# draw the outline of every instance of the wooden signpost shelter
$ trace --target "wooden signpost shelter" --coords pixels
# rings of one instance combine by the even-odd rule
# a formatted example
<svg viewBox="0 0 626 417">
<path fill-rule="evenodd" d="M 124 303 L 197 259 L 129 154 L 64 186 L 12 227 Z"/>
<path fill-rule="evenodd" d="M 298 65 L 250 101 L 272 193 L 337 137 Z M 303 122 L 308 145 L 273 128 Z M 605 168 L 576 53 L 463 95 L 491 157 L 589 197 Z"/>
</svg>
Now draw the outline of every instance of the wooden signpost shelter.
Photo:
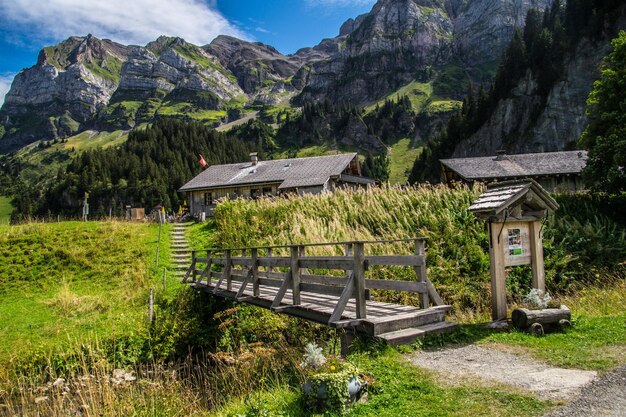
<svg viewBox="0 0 626 417">
<path fill-rule="evenodd" d="M 490 249 L 490 261 L 492 300 L 492 317 L 494 321 L 507 319 L 505 267 L 530 264 L 532 269 L 532 287 L 545 291 L 545 277 L 542 238 L 541 233 L 543 220 L 559 207 L 557 203 L 535 180 L 517 180 L 490 184 L 487 189 L 468 209 L 488 222 Z"/>
</svg>

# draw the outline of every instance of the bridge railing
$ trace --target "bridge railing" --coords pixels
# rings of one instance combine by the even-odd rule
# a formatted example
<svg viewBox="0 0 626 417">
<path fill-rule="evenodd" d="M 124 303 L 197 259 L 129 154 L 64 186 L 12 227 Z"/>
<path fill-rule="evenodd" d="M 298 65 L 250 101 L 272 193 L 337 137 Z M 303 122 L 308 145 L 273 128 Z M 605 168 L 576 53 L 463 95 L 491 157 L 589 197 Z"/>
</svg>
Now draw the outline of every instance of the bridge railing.
<svg viewBox="0 0 626 417">
<path fill-rule="evenodd" d="M 234 299 L 242 300 L 249 297 L 245 292 L 251 285 L 253 297 L 259 297 L 263 288 L 274 288 L 276 292 L 271 307 L 274 311 L 302 305 L 302 292 L 338 297 L 328 324 L 338 324 L 349 301 L 355 299 L 356 319 L 367 319 L 367 301 L 370 289 L 418 293 L 420 308 L 428 308 L 430 304 L 439 305 L 444 304 L 427 277 L 426 267 L 425 238 L 367 241 L 355 241 L 235 248 L 210 249 L 202 251 L 192 251 L 192 263 L 182 282 L 206 283 L 216 294 L 221 291 L 233 292 L 233 282 L 239 283 Z M 368 279 L 366 275 L 371 266 L 396 266 L 413 268 L 416 280 Z M 413 253 L 408 255 L 367 255 L 365 247 L 399 242 L 411 243 Z M 313 248 L 327 246 L 338 248 L 339 254 L 330 256 L 314 256 L 306 254 Z M 289 289 L 291 293 L 291 304 L 282 304 Z"/>
</svg>

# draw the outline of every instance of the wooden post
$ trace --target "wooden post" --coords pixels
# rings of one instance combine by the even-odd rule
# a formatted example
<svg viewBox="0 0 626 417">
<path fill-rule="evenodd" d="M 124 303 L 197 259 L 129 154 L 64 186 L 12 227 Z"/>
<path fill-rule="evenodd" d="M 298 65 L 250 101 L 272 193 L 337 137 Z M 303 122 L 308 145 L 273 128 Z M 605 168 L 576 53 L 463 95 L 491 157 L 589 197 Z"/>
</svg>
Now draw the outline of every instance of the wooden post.
<svg viewBox="0 0 626 417">
<path fill-rule="evenodd" d="M 504 258 L 504 244 L 506 237 L 498 235 L 505 224 L 493 222 L 489 224 L 490 252 L 491 290 L 492 292 L 492 318 L 494 321 L 507 319 L 506 293 L 505 271 Z"/>
<path fill-rule="evenodd" d="M 225 263 L 223 273 L 223 278 L 225 278 L 227 283 L 227 291 L 232 291 L 232 287 L 231 266 L 232 268 L 231 259 L 231 251 L 230 249 L 226 249 L 225 254 Z"/>
<path fill-rule="evenodd" d="M 347 356 L 351 353 L 351 346 L 354 342 L 355 336 L 354 332 L 350 329 L 346 329 L 341 331 L 340 335 L 341 349 L 340 355 L 345 358 Z"/>
<path fill-rule="evenodd" d="M 425 257 L 426 257 L 425 250 L 425 244 L 423 240 L 417 239 L 415 242 L 415 251 L 416 255 L 424 256 L 424 262 L 419 266 L 415 267 L 415 271 L 417 275 L 418 281 L 427 285 L 427 275 Z M 419 293 L 419 298 L 420 308 L 425 309 L 429 308 L 430 303 L 428 291 Z"/>
<path fill-rule="evenodd" d="M 165 266 L 163 269 L 163 289 L 166 290 L 167 284 L 167 269 Z"/>
<path fill-rule="evenodd" d="M 207 278 L 207 285 L 210 286 L 212 282 L 211 272 L 212 260 L 212 252 L 211 250 L 207 250 L 206 254 L 207 262 L 206 266 Z"/>
<path fill-rule="evenodd" d="M 533 288 L 545 291 L 545 276 L 542 238 L 540 234 L 541 226 L 541 221 L 529 222 L 530 253 L 531 252 L 532 282 L 532 288 Z"/>
<path fill-rule="evenodd" d="M 192 260 L 193 269 L 192 274 L 192 282 L 195 283 L 196 281 L 197 276 L 195 264 L 196 252 L 195 250 L 192 250 L 191 254 Z"/>
<path fill-rule="evenodd" d="M 251 251 L 252 262 L 253 290 L 253 295 L 258 297 L 260 292 L 259 287 L 258 264 L 258 249 L 254 247 Z"/>
<path fill-rule="evenodd" d="M 266 252 L 266 256 L 269 258 L 273 257 L 272 256 L 272 248 L 270 247 L 268 247 Z M 273 267 L 266 267 L 267 272 L 271 272 L 273 271 Z"/>
<path fill-rule="evenodd" d="M 300 258 L 305 256 L 305 247 L 304 245 L 300 245 L 298 248 Z M 309 272 L 307 268 L 301 268 L 300 274 L 309 274 Z"/>
<path fill-rule="evenodd" d="M 157 246 L 156 251 L 155 267 L 158 269 L 159 257 L 159 246 Z"/>
<path fill-rule="evenodd" d="M 300 277 L 299 254 L 299 246 L 291 246 L 291 263 L 290 267 L 292 282 L 293 305 L 301 305 L 300 288 Z"/>
<path fill-rule="evenodd" d="M 364 244 L 363 242 L 354 242 L 353 246 L 354 252 L 353 256 L 354 260 L 354 268 L 353 272 L 354 276 L 354 289 L 356 301 L 356 318 L 361 319 L 366 319 L 365 281 L 365 267 Z"/>
<path fill-rule="evenodd" d="M 153 305 L 154 301 L 153 296 L 153 290 L 154 289 L 150 288 L 149 297 L 149 307 L 148 318 L 150 323 L 152 323 L 153 319 Z"/>
</svg>

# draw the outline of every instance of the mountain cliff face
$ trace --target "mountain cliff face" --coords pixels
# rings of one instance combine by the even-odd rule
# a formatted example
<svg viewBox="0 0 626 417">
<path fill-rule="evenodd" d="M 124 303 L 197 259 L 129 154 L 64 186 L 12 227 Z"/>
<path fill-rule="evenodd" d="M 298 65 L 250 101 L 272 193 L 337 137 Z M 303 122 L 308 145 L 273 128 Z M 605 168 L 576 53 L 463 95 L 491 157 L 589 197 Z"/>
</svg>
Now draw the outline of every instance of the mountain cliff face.
<svg viewBox="0 0 626 417">
<path fill-rule="evenodd" d="M 383 98 L 411 82 L 432 83 L 432 96 L 440 100 L 459 99 L 464 95 L 468 81 L 489 82 L 497 63 L 515 28 L 521 26 L 527 10 L 532 7 L 544 9 L 552 0 L 379 0 L 369 13 L 347 21 L 340 29 L 338 37 L 324 40 L 317 46 L 302 49 L 292 56 L 283 56 L 270 46 L 222 36 L 202 47 L 190 44 L 179 38 L 162 37 L 144 47 L 121 45 L 91 36 L 70 38 L 56 46 L 44 48 L 36 65 L 18 74 L 0 112 L 0 136 L 0 152 L 41 139 L 63 138 L 87 129 L 127 129 L 162 116 L 171 116 L 202 121 L 213 126 L 242 117 L 251 104 L 287 104 L 291 98 L 295 107 L 310 101 L 327 100 L 361 106 Z"/>
<path fill-rule="evenodd" d="M 626 5 L 615 13 L 616 17 L 612 23 L 606 22 L 604 26 L 606 33 L 605 38 L 596 40 L 582 39 L 575 49 L 565 60 L 563 75 L 553 84 L 545 100 L 539 92 L 537 81 L 529 70 L 507 98 L 500 101 L 486 123 L 473 135 L 456 146 L 453 157 L 495 155 L 496 151 L 502 149 L 511 154 L 522 153 L 559 151 L 574 148 L 586 125 L 586 102 L 595 80 L 599 78 L 599 71 L 602 59 L 610 50 L 610 39 L 626 27 Z"/>
<path fill-rule="evenodd" d="M 552 0 L 475 0 L 467 2 L 460 0 L 380 0 L 369 14 L 357 19 L 350 31 L 346 30 L 337 39 L 327 40 L 312 50 L 299 51 L 296 56 L 309 60 L 310 68 L 307 76 L 308 82 L 300 97 L 300 101 L 329 99 L 335 101 L 362 103 L 377 99 L 382 95 L 416 79 L 426 82 L 434 78 L 453 78 L 453 83 L 470 78 L 481 83 L 490 79 L 502 53 L 516 28 L 523 26 L 525 15 L 529 8 L 545 8 Z M 454 84 L 451 89 L 448 82 L 439 82 L 437 94 L 444 97 L 460 98 L 465 91 Z M 311 60 L 312 52 L 318 52 L 317 59 Z"/>
</svg>

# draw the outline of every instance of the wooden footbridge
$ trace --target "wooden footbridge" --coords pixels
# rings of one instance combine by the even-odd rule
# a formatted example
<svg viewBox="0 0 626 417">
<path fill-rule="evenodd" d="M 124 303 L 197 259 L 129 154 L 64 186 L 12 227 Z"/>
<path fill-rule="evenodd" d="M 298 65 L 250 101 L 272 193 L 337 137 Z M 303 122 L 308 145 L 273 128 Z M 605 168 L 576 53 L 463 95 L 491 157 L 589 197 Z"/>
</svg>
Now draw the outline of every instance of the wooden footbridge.
<svg viewBox="0 0 626 417">
<path fill-rule="evenodd" d="M 444 304 L 426 275 L 425 238 L 395 240 L 336 242 L 327 243 L 284 246 L 273 246 L 227 249 L 213 249 L 192 252 L 192 262 L 182 281 L 197 289 L 219 296 L 259 306 L 337 328 L 346 329 L 348 335 L 365 335 L 383 339 L 392 344 L 410 343 L 430 333 L 446 332 L 457 325 L 445 321 L 445 314 L 451 307 Z M 374 301 L 371 290 L 418 293 L 419 307 Z M 415 280 L 369 279 L 368 275 L 375 268 L 380 276 L 382 267 L 399 267 L 412 268 Z M 412 254 L 394 255 L 367 254 L 380 252 L 381 245 L 402 242 L 412 245 Z M 321 247 L 331 248 L 334 256 L 311 256 L 311 252 L 320 252 Z"/>
</svg>

